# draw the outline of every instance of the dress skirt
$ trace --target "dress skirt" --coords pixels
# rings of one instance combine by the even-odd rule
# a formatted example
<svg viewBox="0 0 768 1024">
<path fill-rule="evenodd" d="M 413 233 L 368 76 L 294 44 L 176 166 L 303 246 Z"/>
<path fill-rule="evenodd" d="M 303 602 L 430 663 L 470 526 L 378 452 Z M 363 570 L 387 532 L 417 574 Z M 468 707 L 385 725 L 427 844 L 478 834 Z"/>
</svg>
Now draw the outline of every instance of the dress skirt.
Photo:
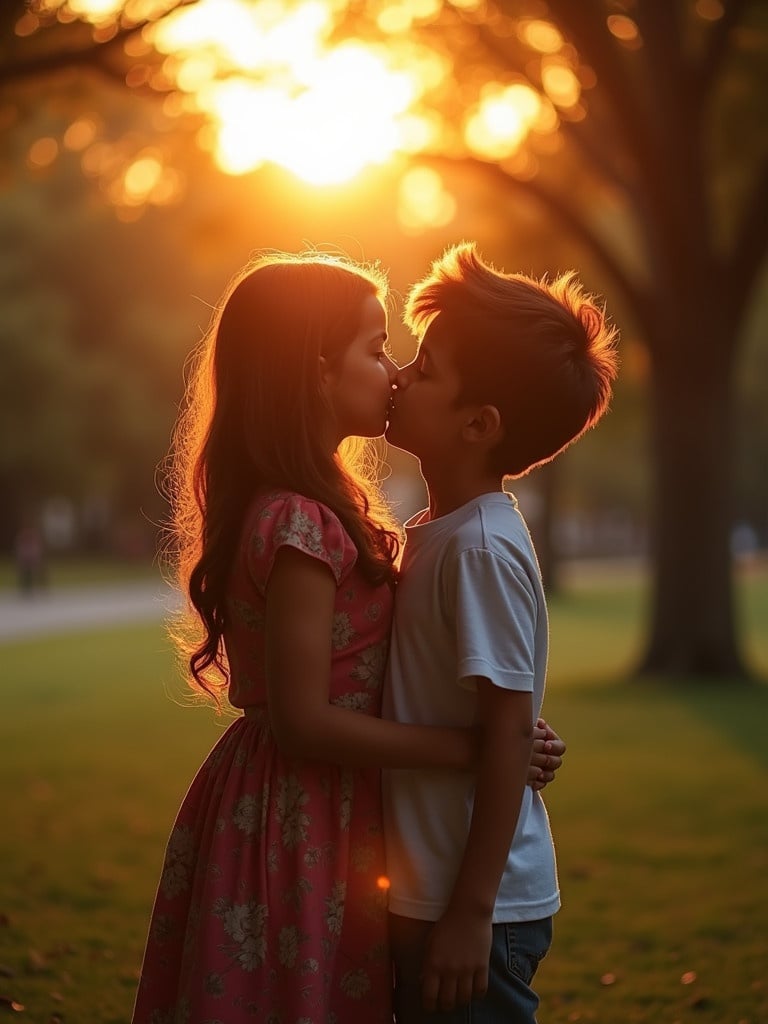
<svg viewBox="0 0 768 1024">
<path fill-rule="evenodd" d="M 183 802 L 170 837 L 152 915 L 133 1024 L 352 1024 L 392 1022 L 390 957 L 387 945 L 379 772 L 287 758 L 278 750 L 265 711 L 250 710 L 227 729 L 197 774 Z"/>
</svg>

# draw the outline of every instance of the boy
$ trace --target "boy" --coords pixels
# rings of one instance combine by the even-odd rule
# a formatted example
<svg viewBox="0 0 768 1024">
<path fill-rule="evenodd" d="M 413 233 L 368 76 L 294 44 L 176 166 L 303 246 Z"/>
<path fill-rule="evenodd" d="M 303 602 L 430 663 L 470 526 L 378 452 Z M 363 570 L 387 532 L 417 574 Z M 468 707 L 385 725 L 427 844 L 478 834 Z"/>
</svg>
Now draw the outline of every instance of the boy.
<svg viewBox="0 0 768 1024">
<path fill-rule="evenodd" d="M 532 733 L 543 699 L 548 643 L 546 606 L 534 550 L 515 501 L 501 490 L 504 476 L 518 477 L 554 457 L 600 418 L 607 406 L 616 372 L 615 332 L 570 274 L 549 284 L 498 272 L 482 262 L 471 244 L 449 249 L 409 295 L 405 319 L 421 340 L 416 360 L 399 372 L 387 439 L 419 457 L 430 506 L 409 521 L 391 643 L 384 716 L 407 722 L 480 726 L 484 738 L 475 774 L 385 771 L 385 811 L 391 935 L 395 965 L 395 1011 L 398 1024 L 482 1021 L 491 1024 L 533 1024 L 539 1002 L 530 981 L 551 943 L 552 915 L 560 908 L 554 850 L 544 803 L 526 781 Z"/>
</svg>

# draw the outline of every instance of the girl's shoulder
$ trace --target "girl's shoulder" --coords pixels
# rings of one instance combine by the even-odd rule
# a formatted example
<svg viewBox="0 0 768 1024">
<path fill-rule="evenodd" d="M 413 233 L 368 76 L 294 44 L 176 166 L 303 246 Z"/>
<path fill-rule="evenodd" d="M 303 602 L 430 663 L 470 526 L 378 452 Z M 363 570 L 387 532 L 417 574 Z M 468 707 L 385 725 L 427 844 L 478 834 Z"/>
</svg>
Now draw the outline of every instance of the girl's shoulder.
<svg viewBox="0 0 768 1024">
<path fill-rule="evenodd" d="M 349 571 L 357 560 L 357 549 L 335 512 L 323 503 L 296 492 L 283 490 L 273 490 L 259 494 L 253 499 L 245 521 L 244 539 L 246 559 L 253 574 L 260 575 L 259 568 L 268 576 L 277 551 L 280 547 L 290 546 L 329 565 L 338 583 Z"/>
<path fill-rule="evenodd" d="M 245 520 L 251 527 L 261 522 L 284 525 L 288 522 L 300 523 L 310 521 L 322 526 L 333 525 L 343 530 L 340 519 L 330 507 L 299 492 L 282 489 L 274 489 L 258 493 L 251 501 Z"/>
</svg>

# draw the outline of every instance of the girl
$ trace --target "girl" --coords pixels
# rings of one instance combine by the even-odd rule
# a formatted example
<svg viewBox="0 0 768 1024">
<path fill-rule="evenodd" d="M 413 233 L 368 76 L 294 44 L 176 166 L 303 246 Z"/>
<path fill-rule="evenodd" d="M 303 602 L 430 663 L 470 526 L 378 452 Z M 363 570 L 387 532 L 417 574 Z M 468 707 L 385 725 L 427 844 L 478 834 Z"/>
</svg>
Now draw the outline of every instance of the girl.
<svg viewBox="0 0 768 1024">
<path fill-rule="evenodd" d="M 391 1023 L 391 971 L 386 939 L 379 768 L 418 767 L 460 770 L 472 766 L 473 744 L 469 731 L 398 724 L 378 718 L 399 544 L 396 525 L 341 443 L 351 437 L 376 437 L 384 432 L 396 367 L 386 354 L 386 280 L 375 270 L 329 256 L 264 255 L 235 281 L 202 347 L 175 440 L 173 496 L 178 575 L 201 628 L 187 645 L 192 680 L 199 688 L 244 710 L 215 746 L 192 783 L 171 834 L 154 908 L 133 1018 L 134 1024 L 271 1022 L 275 1024 Z M 563 747 L 556 739 L 548 766 L 557 766 Z M 533 779 L 548 757 L 539 753 L 532 768 Z"/>
</svg>

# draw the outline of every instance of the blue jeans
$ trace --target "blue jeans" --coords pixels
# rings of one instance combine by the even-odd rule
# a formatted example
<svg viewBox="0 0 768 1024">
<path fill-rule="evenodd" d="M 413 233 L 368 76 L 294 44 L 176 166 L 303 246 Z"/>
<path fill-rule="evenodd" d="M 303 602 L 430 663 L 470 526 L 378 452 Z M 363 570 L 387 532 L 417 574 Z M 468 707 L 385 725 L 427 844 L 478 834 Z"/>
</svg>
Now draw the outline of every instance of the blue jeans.
<svg viewBox="0 0 768 1024">
<path fill-rule="evenodd" d="M 427 1012 L 422 1008 L 421 991 L 421 970 L 428 936 L 434 924 L 389 914 L 389 928 L 395 976 L 394 1018 L 398 1024 L 535 1024 L 539 998 L 530 986 L 539 964 L 549 950 L 552 939 L 552 917 L 534 921 L 494 924 L 493 931 L 488 992 L 484 997 L 450 1011 Z"/>
</svg>

